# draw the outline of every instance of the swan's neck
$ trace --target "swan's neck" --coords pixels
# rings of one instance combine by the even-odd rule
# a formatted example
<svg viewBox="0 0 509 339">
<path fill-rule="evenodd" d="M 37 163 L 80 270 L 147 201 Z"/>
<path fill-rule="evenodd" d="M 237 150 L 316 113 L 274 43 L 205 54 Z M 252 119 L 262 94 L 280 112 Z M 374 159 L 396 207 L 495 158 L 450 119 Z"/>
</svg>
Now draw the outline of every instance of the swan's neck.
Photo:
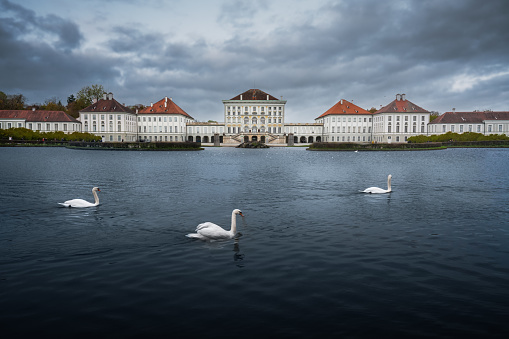
<svg viewBox="0 0 509 339">
<path fill-rule="evenodd" d="M 232 213 L 231 220 L 231 228 L 230 232 L 235 235 L 236 233 L 236 215 L 233 211 Z"/>
<path fill-rule="evenodd" d="M 95 204 L 96 206 L 99 205 L 99 199 L 97 193 L 97 191 L 93 191 L 94 198 L 95 200 Z"/>
<path fill-rule="evenodd" d="M 390 193 L 391 191 L 391 177 L 388 177 L 388 189 L 387 189 Z"/>
</svg>

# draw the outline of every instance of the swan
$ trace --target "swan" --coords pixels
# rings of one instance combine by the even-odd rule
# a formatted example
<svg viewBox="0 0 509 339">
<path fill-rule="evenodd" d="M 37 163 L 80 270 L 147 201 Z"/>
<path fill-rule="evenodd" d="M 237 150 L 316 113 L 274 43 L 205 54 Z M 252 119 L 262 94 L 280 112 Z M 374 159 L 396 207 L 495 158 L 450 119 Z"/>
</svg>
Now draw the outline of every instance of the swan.
<svg viewBox="0 0 509 339">
<path fill-rule="evenodd" d="M 230 239 L 234 237 L 236 233 L 236 215 L 244 216 L 239 208 L 232 211 L 231 220 L 231 227 L 230 231 L 227 231 L 221 227 L 213 223 L 209 222 L 202 223 L 198 225 L 196 229 L 196 233 L 191 233 L 186 235 L 187 237 L 196 239 L 207 240 L 213 240 Z"/>
<path fill-rule="evenodd" d="M 390 193 L 391 191 L 391 181 L 392 175 L 389 174 L 388 176 L 387 183 L 388 189 L 386 190 L 381 188 L 375 187 L 370 187 L 366 189 L 363 191 L 361 192 L 368 193 Z"/>
<path fill-rule="evenodd" d="M 95 202 L 93 203 L 87 201 L 82 199 L 76 199 L 68 200 L 63 203 L 58 203 L 66 207 L 77 207 L 75 208 L 91 207 L 99 205 L 99 199 L 97 194 L 98 190 L 100 193 L 100 189 L 97 187 L 92 188 L 92 192 L 94 196 Z"/>
</svg>

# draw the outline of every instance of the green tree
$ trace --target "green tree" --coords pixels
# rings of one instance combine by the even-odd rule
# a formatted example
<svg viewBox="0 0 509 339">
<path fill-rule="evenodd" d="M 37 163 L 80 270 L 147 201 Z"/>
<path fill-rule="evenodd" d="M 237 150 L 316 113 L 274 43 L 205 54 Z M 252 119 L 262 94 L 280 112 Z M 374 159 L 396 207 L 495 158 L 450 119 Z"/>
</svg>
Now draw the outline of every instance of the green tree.
<svg viewBox="0 0 509 339">
<path fill-rule="evenodd" d="M 102 85 L 93 85 L 89 86 L 86 86 L 81 89 L 77 94 L 76 101 L 82 104 L 85 104 L 84 108 L 92 104 L 93 99 L 97 99 L 98 100 L 103 97 L 103 95 L 106 91 Z"/>
<path fill-rule="evenodd" d="M 22 94 L 12 95 L 8 95 L 2 92 L 0 92 L 0 109 L 7 110 L 23 110 L 25 107 L 25 103 L 26 99 Z"/>
<path fill-rule="evenodd" d="M 440 116 L 440 113 L 436 111 L 431 111 L 430 118 L 430 122 L 434 120 Z"/>
<path fill-rule="evenodd" d="M 102 85 L 92 85 L 83 87 L 75 96 L 71 94 L 67 99 L 68 103 L 67 108 L 68 114 L 75 118 L 79 117 L 79 111 L 87 107 L 93 103 L 93 99 L 100 99 L 106 91 Z"/>
<path fill-rule="evenodd" d="M 46 100 L 44 104 L 41 108 L 41 109 L 49 111 L 66 111 L 65 105 L 64 107 L 61 102 L 58 98 L 54 97 L 53 98 L 47 99 Z"/>
<path fill-rule="evenodd" d="M 69 104 L 74 102 L 76 101 L 76 97 L 75 99 L 74 94 L 71 94 L 67 99 L 67 103 Z"/>
</svg>

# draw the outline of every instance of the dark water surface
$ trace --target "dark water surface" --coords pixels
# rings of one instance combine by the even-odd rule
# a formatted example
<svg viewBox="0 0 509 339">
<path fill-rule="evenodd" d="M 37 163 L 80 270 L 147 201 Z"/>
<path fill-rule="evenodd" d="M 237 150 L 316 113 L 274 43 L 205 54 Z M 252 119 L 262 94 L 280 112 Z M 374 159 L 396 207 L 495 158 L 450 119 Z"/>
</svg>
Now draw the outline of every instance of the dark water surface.
<svg viewBox="0 0 509 339">
<path fill-rule="evenodd" d="M 413 152 L 311 152 L 301 148 L 275 148 L 260 150 L 224 148 L 209 148 L 200 152 L 140 152 L 82 151 L 59 148 L 0 148 L 0 334 L 65 337 L 253 337 L 301 338 L 314 337 L 506 337 L 509 333 L 509 149 L 455 149 Z M 229 229 L 231 211 L 239 207 L 247 216 L 238 219 L 239 238 L 217 243 L 206 243 L 185 238 L 200 222 L 213 221 Z M 77 197 L 93 201 L 91 188 L 99 185 L 101 206 L 83 209 L 64 208 L 56 203 Z M 393 193 L 369 196 L 358 191 L 370 186 L 386 187 L 387 174 L 393 174 Z"/>
</svg>

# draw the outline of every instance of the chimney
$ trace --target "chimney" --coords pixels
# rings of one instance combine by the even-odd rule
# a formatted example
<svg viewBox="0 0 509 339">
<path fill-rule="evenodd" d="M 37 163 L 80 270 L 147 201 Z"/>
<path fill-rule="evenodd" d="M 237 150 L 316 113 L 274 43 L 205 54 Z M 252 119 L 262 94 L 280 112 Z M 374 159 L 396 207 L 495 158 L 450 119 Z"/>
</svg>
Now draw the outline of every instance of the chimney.
<svg viewBox="0 0 509 339">
<path fill-rule="evenodd" d="M 153 107 L 153 103 L 151 101 L 151 107 Z"/>
<path fill-rule="evenodd" d="M 455 112 L 455 108 L 452 108 L 452 112 Z"/>
<path fill-rule="evenodd" d="M 113 99 L 113 94 L 111 91 L 108 95 L 108 99 L 111 100 Z"/>
<path fill-rule="evenodd" d="M 401 96 L 401 100 L 403 101 L 407 100 L 405 98 L 406 94 L 402 94 Z"/>
<path fill-rule="evenodd" d="M 341 99 L 340 104 L 343 105 L 343 99 Z"/>
<path fill-rule="evenodd" d="M 269 100 L 269 95 L 267 95 L 267 100 Z"/>
<path fill-rule="evenodd" d="M 97 103 L 97 98 L 93 98 L 92 101 L 93 104 Z"/>
<path fill-rule="evenodd" d="M 240 98 L 240 100 L 243 100 L 242 95 L 241 93 Z"/>
<path fill-rule="evenodd" d="M 396 101 L 399 101 L 400 99 L 400 94 L 396 94 Z"/>
<path fill-rule="evenodd" d="M 107 100 L 107 93 L 103 93 L 103 100 Z"/>
<path fill-rule="evenodd" d="M 36 108 L 34 107 L 32 107 L 32 111 L 34 111 L 35 113 Z"/>
</svg>

